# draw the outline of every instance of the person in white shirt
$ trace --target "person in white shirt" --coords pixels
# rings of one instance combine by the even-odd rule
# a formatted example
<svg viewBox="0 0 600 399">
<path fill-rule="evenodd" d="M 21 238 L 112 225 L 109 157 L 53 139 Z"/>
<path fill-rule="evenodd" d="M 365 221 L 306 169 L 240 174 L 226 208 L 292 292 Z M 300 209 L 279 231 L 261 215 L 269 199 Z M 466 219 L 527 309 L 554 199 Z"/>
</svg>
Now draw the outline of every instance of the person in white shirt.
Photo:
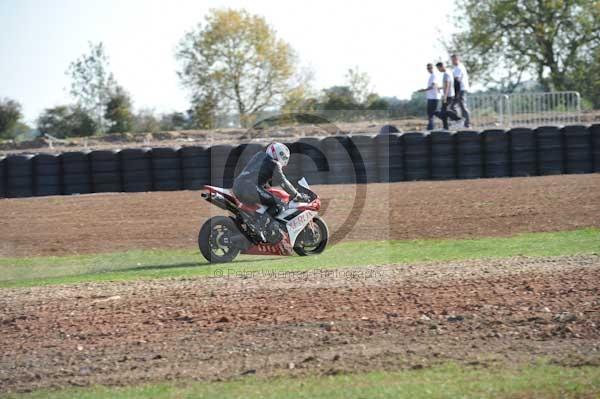
<svg viewBox="0 0 600 399">
<path fill-rule="evenodd" d="M 460 62 L 460 58 L 456 53 L 451 56 L 452 63 L 454 67 L 453 72 L 455 91 L 455 96 L 453 104 L 450 108 L 455 111 L 457 106 L 459 107 L 463 118 L 464 118 L 464 127 L 470 127 L 470 118 L 469 111 L 466 104 L 466 94 L 469 90 L 469 80 L 468 73 L 464 65 Z"/>
<path fill-rule="evenodd" d="M 437 111 L 439 105 L 439 101 L 441 97 L 440 90 L 441 85 L 440 84 L 438 75 L 434 72 L 433 68 L 433 64 L 429 63 L 427 65 L 427 71 L 430 73 L 426 89 L 419 89 L 418 92 L 426 92 L 428 121 L 427 130 L 434 130 L 434 118 Z"/>
<path fill-rule="evenodd" d="M 455 91 L 453 75 L 448 71 L 442 62 L 437 62 L 436 67 L 442 76 L 441 99 L 441 111 L 435 114 L 442 120 L 444 129 L 448 130 L 448 119 L 455 121 L 461 120 L 456 113 L 455 110 L 449 109 L 449 106 L 454 103 Z"/>
</svg>

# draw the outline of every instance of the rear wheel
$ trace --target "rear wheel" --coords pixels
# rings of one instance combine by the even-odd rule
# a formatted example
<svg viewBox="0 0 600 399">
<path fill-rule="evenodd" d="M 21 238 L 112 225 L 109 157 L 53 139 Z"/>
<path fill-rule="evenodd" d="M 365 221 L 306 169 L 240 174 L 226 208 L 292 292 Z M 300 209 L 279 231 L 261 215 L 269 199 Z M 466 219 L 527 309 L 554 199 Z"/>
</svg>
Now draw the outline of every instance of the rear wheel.
<svg viewBox="0 0 600 399">
<path fill-rule="evenodd" d="M 240 249 L 232 242 L 232 237 L 240 234 L 239 230 L 234 222 L 231 218 L 223 216 L 215 216 L 204 223 L 199 233 L 198 242 L 199 248 L 203 256 L 211 263 L 220 263 L 231 262 L 240 253 Z"/>
<path fill-rule="evenodd" d="M 312 222 L 308 224 L 305 228 L 299 235 L 295 243 L 294 250 L 299 256 L 308 256 L 320 254 L 325 250 L 328 240 L 328 235 L 329 235 L 327 226 L 322 218 L 315 217 Z"/>
</svg>

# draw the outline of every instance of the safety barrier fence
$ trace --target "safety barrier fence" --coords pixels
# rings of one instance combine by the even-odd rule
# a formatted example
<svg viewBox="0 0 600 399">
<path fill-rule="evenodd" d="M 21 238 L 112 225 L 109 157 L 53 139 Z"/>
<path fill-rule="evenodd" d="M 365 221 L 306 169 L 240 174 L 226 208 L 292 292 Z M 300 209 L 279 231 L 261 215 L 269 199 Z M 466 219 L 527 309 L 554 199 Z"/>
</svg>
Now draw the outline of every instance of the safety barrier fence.
<svg viewBox="0 0 600 399">
<path fill-rule="evenodd" d="M 450 132 L 446 131 L 396 133 L 375 136 L 361 135 L 327 137 L 323 139 L 307 137 L 288 144 L 292 154 L 286 173 L 293 179 L 305 176 L 311 184 L 333 184 L 461 179 L 584 173 L 600 173 L 600 124 L 589 126 L 575 125 L 562 127 L 545 126 L 534 129 L 524 128 Z M 55 154 L 25 154 L 11 155 L 0 159 L 0 197 L 22 197 L 112 192 L 133 192 L 201 189 L 206 184 L 230 187 L 235 177 L 254 154 L 265 149 L 259 144 L 241 144 L 237 146 L 219 145 L 206 148 L 195 146 L 175 148 L 136 148 Z"/>
<path fill-rule="evenodd" d="M 548 125 L 564 125 L 581 123 L 581 99 L 579 93 L 574 91 L 566 92 L 530 92 L 506 94 L 479 94 L 467 95 L 467 105 L 470 110 L 471 123 L 479 128 L 496 128 L 529 127 Z"/>
</svg>

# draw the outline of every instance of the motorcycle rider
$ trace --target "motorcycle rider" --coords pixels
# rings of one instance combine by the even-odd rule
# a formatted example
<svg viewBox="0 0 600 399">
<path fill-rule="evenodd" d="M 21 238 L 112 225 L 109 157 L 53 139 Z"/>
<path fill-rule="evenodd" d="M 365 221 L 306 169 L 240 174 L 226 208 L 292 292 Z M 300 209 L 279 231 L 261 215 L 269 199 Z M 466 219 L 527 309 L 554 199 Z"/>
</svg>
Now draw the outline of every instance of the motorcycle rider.
<svg viewBox="0 0 600 399">
<path fill-rule="evenodd" d="M 233 192 L 240 201 L 246 204 L 261 204 L 267 206 L 267 214 L 274 218 L 284 210 L 283 202 L 264 188 L 268 184 L 276 186 L 281 186 L 290 196 L 290 198 L 299 201 L 309 201 L 308 197 L 298 192 L 285 176 L 282 169 L 287 165 L 290 157 L 290 151 L 287 146 L 281 143 L 275 142 L 268 145 L 265 152 L 260 152 L 254 155 L 239 175 L 235 178 L 233 186 Z M 269 223 L 268 217 L 266 221 L 263 219 L 261 224 L 265 225 Z"/>
</svg>

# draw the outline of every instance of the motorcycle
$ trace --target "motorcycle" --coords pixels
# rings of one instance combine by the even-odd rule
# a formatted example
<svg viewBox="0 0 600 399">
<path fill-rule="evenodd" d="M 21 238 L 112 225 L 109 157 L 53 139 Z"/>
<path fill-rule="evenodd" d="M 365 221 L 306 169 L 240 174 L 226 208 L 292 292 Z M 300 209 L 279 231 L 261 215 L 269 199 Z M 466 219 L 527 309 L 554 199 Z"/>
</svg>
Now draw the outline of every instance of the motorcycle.
<svg viewBox="0 0 600 399">
<path fill-rule="evenodd" d="M 202 195 L 204 199 L 222 209 L 231 212 L 233 216 L 215 216 L 206 221 L 200 229 L 198 240 L 200 252 L 211 263 L 232 262 L 239 254 L 291 256 L 295 253 L 301 256 L 308 256 L 320 254 L 325 250 L 329 236 L 328 228 L 324 220 L 317 215 L 322 205 L 319 196 L 311 190 L 305 178 L 298 180 L 297 190 L 305 197 L 306 201 L 291 200 L 289 194 L 283 190 L 273 187 L 266 189 L 282 201 L 285 209 L 273 219 L 266 214 L 267 207 L 259 204 L 243 204 L 235 196 L 232 190 L 208 185 L 204 186 L 205 191 Z M 263 225 L 259 220 L 265 220 L 269 222 Z"/>
</svg>

